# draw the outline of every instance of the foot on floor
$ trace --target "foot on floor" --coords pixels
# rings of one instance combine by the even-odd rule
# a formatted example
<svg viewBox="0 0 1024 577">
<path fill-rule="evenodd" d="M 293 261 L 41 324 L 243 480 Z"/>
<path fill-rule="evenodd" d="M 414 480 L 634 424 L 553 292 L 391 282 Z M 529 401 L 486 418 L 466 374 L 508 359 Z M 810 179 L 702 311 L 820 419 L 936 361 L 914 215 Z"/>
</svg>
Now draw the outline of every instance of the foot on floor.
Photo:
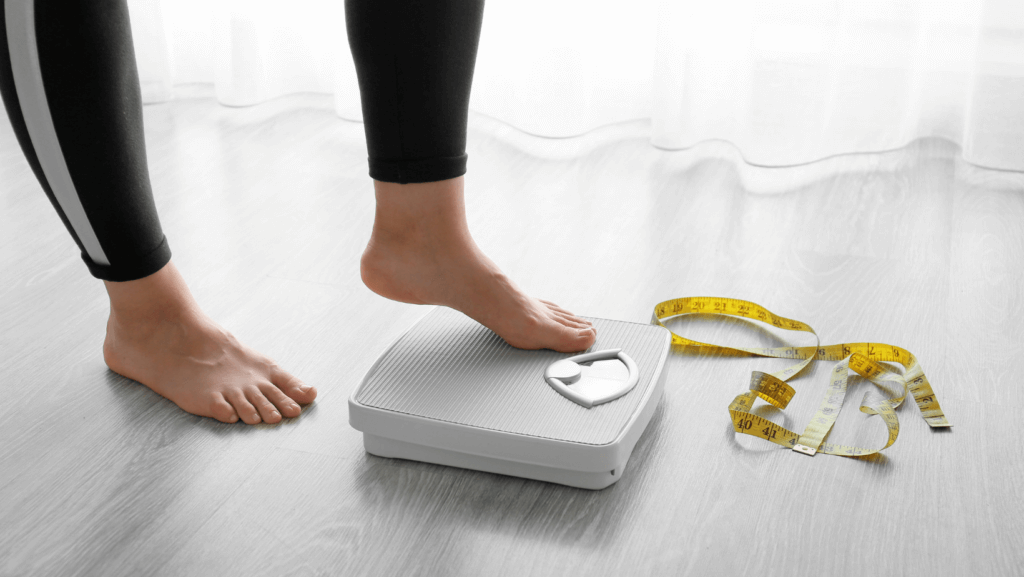
<svg viewBox="0 0 1024 577">
<path fill-rule="evenodd" d="M 248 424 L 277 423 L 284 417 L 297 417 L 301 412 L 300 405 L 313 402 L 317 391 L 282 369 L 268 358 L 244 345 L 200 310 L 172 262 L 160 271 L 146 278 L 126 283 L 106 283 L 111 297 L 111 309 L 103 351 L 105 360 L 110 369 L 147 386 L 188 412 L 230 423 L 241 420 Z"/>
</svg>

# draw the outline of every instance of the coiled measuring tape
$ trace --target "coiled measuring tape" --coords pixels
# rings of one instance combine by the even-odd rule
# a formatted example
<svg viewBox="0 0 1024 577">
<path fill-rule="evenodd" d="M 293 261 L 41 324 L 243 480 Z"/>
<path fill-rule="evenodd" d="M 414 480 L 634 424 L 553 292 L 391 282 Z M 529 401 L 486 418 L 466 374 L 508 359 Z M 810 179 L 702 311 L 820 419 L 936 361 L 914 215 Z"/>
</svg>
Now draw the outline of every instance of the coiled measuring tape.
<svg viewBox="0 0 1024 577">
<path fill-rule="evenodd" d="M 899 424 L 895 410 L 911 392 L 927 424 L 933 428 L 950 427 L 916 357 L 901 347 L 879 343 L 850 343 L 821 346 L 819 337 L 808 324 L 776 315 L 758 304 L 737 299 L 714 297 L 687 297 L 664 301 L 655 306 L 652 322 L 672 332 L 672 344 L 695 352 L 794 359 L 801 361 L 775 374 L 753 371 L 748 391 L 737 396 L 729 406 L 734 431 L 764 439 L 807 455 L 822 453 L 844 456 L 863 457 L 877 453 L 894 444 L 899 432 Z M 816 346 L 764 348 L 730 347 L 699 342 L 682 337 L 664 325 L 664 320 L 689 314 L 731 315 L 759 321 L 784 330 L 809 332 L 815 336 Z M 832 371 L 829 384 L 818 410 L 801 435 L 750 412 L 756 399 L 760 398 L 781 410 L 786 408 L 796 391 L 786 382 L 816 360 L 838 361 Z M 888 440 L 884 447 L 873 450 L 825 442 L 843 406 L 850 369 L 877 385 L 882 394 L 867 394 L 859 410 L 870 415 L 880 415 L 888 430 Z M 901 375 L 878 362 L 898 362 L 906 369 Z"/>
</svg>

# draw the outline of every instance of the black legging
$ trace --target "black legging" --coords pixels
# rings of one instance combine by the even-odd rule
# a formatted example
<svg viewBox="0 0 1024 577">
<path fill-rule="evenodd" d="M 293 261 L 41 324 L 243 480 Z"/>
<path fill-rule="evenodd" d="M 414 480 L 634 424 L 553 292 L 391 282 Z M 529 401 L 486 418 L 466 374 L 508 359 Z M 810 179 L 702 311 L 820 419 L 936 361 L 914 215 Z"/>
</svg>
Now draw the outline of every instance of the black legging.
<svg viewBox="0 0 1024 577">
<path fill-rule="evenodd" d="M 469 98 L 484 9 L 484 0 L 345 0 L 348 38 L 359 82 L 371 177 L 381 181 L 403 183 L 429 182 L 453 178 L 466 173 L 466 134 Z"/>
<path fill-rule="evenodd" d="M 4 0 L 0 20 L 0 92 L 17 139 L 40 184 L 82 252 L 83 259 L 94 276 L 111 282 L 141 279 L 161 269 L 172 257 L 153 202 L 145 153 L 140 93 L 126 0 Z M 370 176 L 376 180 L 400 183 L 432 182 L 466 174 L 466 131 L 469 97 L 483 14 L 483 0 L 345 0 L 349 41 L 358 74 L 369 158 Z"/>
</svg>

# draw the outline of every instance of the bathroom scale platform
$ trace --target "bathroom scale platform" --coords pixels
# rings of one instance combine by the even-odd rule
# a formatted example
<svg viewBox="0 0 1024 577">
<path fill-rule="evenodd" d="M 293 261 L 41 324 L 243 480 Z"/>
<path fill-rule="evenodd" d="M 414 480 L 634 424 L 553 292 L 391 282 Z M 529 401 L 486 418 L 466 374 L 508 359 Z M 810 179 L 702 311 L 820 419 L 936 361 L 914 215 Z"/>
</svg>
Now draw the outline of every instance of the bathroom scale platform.
<svg viewBox="0 0 1024 577">
<path fill-rule="evenodd" d="M 395 341 L 371 367 L 349 400 L 349 424 L 363 433 L 366 452 L 377 456 L 413 460 L 545 481 L 589 489 L 602 489 L 620 479 L 632 450 L 650 420 L 663 392 L 671 333 L 659 326 L 588 317 L 597 329 L 597 342 L 582 353 L 560 353 L 550 350 L 528 351 L 511 347 L 491 331 L 459 312 L 438 306 Z"/>
</svg>

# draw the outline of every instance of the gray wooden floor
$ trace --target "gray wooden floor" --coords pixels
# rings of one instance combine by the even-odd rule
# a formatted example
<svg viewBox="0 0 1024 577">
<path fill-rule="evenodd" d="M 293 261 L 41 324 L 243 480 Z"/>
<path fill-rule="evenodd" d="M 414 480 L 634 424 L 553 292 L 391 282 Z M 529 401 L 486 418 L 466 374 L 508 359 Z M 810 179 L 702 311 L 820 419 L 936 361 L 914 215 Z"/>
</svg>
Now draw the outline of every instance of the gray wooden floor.
<svg viewBox="0 0 1024 577">
<path fill-rule="evenodd" d="M 609 127 L 574 140 L 536 140 L 478 115 L 471 120 L 469 190 L 470 225 L 483 248 L 525 289 L 584 315 L 645 322 L 660 299 L 709 294 L 747 299 L 812 325 L 826 343 L 871 340 L 901 345 L 919 356 L 954 429 L 930 431 L 911 402 L 900 409 L 901 437 L 882 457 L 868 462 L 821 455 L 811 458 L 733 433 L 726 406 L 747 385 L 750 369 L 779 368 L 779 361 L 672 355 L 665 397 L 619 483 L 599 492 L 366 455 L 347 419 L 347 400 L 362 375 L 387 344 L 428 311 L 378 298 L 359 283 L 358 260 L 372 223 L 373 201 L 361 125 L 337 119 L 327 98 L 293 97 L 254 108 L 232 110 L 200 97 L 145 107 L 148 153 L 160 213 L 178 265 L 206 310 L 240 337 L 318 387 L 321 397 L 301 417 L 275 426 L 227 425 L 188 415 L 146 388 L 106 370 L 100 354 L 107 305 L 101 283 L 91 278 L 24 161 L 6 121 L 0 131 L 0 575 L 66 575 L 467 575 L 657 574 L 672 575 L 1019 575 L 1024 573 L 1024 452 L 1019 435 L 1024 396 L 1019 366 L 1024 347 L 1024 176 L 967 166 L 950 143 L 929 139 L 886 154 L 839 157 L 801 168 L 751 168 L 724 142 L 671 153 L 647 145 L 642 123 Z M 830 367 L 823 364 L 795 382 L 799 394 L 789 410 L 765 415 L 800 431 L 814 411 Z M 775 341 L 773 336 L 741 324 L 692 319 L 674 327 L 698 338 L 749 344 Z M 850 406 L 830 439 L 880 446 L 885 427 Z"/>
</svg>

